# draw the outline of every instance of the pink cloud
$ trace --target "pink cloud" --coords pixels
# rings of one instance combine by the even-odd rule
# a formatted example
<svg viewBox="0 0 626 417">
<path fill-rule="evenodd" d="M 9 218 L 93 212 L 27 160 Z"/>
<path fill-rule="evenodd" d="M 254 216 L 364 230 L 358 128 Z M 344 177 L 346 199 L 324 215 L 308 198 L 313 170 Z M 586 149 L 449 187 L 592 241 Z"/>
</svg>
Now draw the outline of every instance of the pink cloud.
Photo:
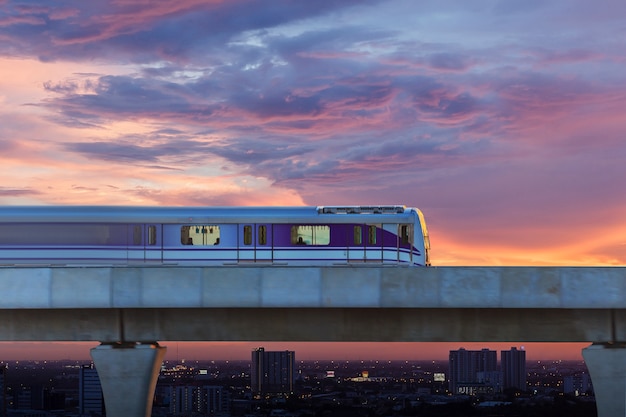
<svg viewBox="0 0 626 417">
<path fill-rule="evenodd" d="M 6 17 L 0 18 L 0 26 L 8 26 L 21 24 L 34 25 L 42 25 L 46 22 L 41 18 L 34 16 L 10 16 Z"/>
</svg>

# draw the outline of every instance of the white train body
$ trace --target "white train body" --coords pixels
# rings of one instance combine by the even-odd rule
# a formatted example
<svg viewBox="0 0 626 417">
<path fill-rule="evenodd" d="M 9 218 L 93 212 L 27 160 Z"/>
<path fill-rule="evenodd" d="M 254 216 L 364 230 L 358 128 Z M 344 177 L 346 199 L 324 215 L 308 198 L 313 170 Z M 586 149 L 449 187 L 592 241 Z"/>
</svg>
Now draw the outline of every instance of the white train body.
<svg viewBox="0 0 626 417">
<path fill-rule="evenodd" d="M 423 215 L 418 209 L 401 206 L 249 207 L 132 207 L 110 206 L 0 206 L 0 265 L 109 265 L 142 264 L 214 265 L 261 264 L 294 265 L 388 264 L 422 266 L 430 266 L 428 234 Z"/>
</svg>

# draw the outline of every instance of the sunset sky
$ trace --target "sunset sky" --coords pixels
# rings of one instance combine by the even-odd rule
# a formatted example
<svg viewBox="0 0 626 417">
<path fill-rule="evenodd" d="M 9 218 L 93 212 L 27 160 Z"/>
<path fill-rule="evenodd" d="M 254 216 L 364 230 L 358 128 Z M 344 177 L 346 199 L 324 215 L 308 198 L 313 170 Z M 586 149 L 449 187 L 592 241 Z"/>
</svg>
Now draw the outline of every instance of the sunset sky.
<svg viewBox="0 0 626 417">
<path fill-rule="evenodd" d="M 105 2 L 0 0 L 0 204 L 276 205 L 401 204 L 422 208 L 431 232 L 433 265 L 626 265 L 626 139 L 626 2 L 622 0 L 496 0 L 298 1 L 116 0 Z"/>
</svg>

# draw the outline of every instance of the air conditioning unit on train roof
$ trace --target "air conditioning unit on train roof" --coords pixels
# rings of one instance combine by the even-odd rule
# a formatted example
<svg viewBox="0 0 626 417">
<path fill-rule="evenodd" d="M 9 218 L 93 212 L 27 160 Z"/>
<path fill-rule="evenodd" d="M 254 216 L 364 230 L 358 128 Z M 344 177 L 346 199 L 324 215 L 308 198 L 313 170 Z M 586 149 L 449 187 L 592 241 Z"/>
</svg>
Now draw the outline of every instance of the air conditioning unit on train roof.
<svg viewBox="0 0 626 417">
<path fill-rule="evenodd" d="M 402 205 L 391 205 L 389 206 L 320 206 L 317 210 L 319 214 L 390 214 L 403 213 L 406 207 Z"/>
</svg>

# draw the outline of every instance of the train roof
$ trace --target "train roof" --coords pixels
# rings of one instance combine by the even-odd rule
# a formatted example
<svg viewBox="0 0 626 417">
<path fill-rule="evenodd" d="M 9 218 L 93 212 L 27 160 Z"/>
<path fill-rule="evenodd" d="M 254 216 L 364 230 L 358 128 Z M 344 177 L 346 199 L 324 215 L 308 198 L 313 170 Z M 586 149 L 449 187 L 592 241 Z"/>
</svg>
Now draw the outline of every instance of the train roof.
<svg viewBox="0 0 626 417">
<path fill-rule="evenodd" d="M 407 208 L 401 205 L 339 206 L 263 206 L 211 207 L 193 206 L 187 207 L 169 206 L 67 206 L 0 206 L 0 223 L 39 223 L 52 222 L 75 223 L 171 223 L 181 224 L 220 223 L 268 223 L 273 222 L 286 223 L 311 221 L 317 223 L 336 223 L 349 221 L 360 222 L 366 220 L 362 217 L 367 215 L 367 222 L 389 222 L 391 216 L 413 218 L 417 209 Z"/>
</svg>

